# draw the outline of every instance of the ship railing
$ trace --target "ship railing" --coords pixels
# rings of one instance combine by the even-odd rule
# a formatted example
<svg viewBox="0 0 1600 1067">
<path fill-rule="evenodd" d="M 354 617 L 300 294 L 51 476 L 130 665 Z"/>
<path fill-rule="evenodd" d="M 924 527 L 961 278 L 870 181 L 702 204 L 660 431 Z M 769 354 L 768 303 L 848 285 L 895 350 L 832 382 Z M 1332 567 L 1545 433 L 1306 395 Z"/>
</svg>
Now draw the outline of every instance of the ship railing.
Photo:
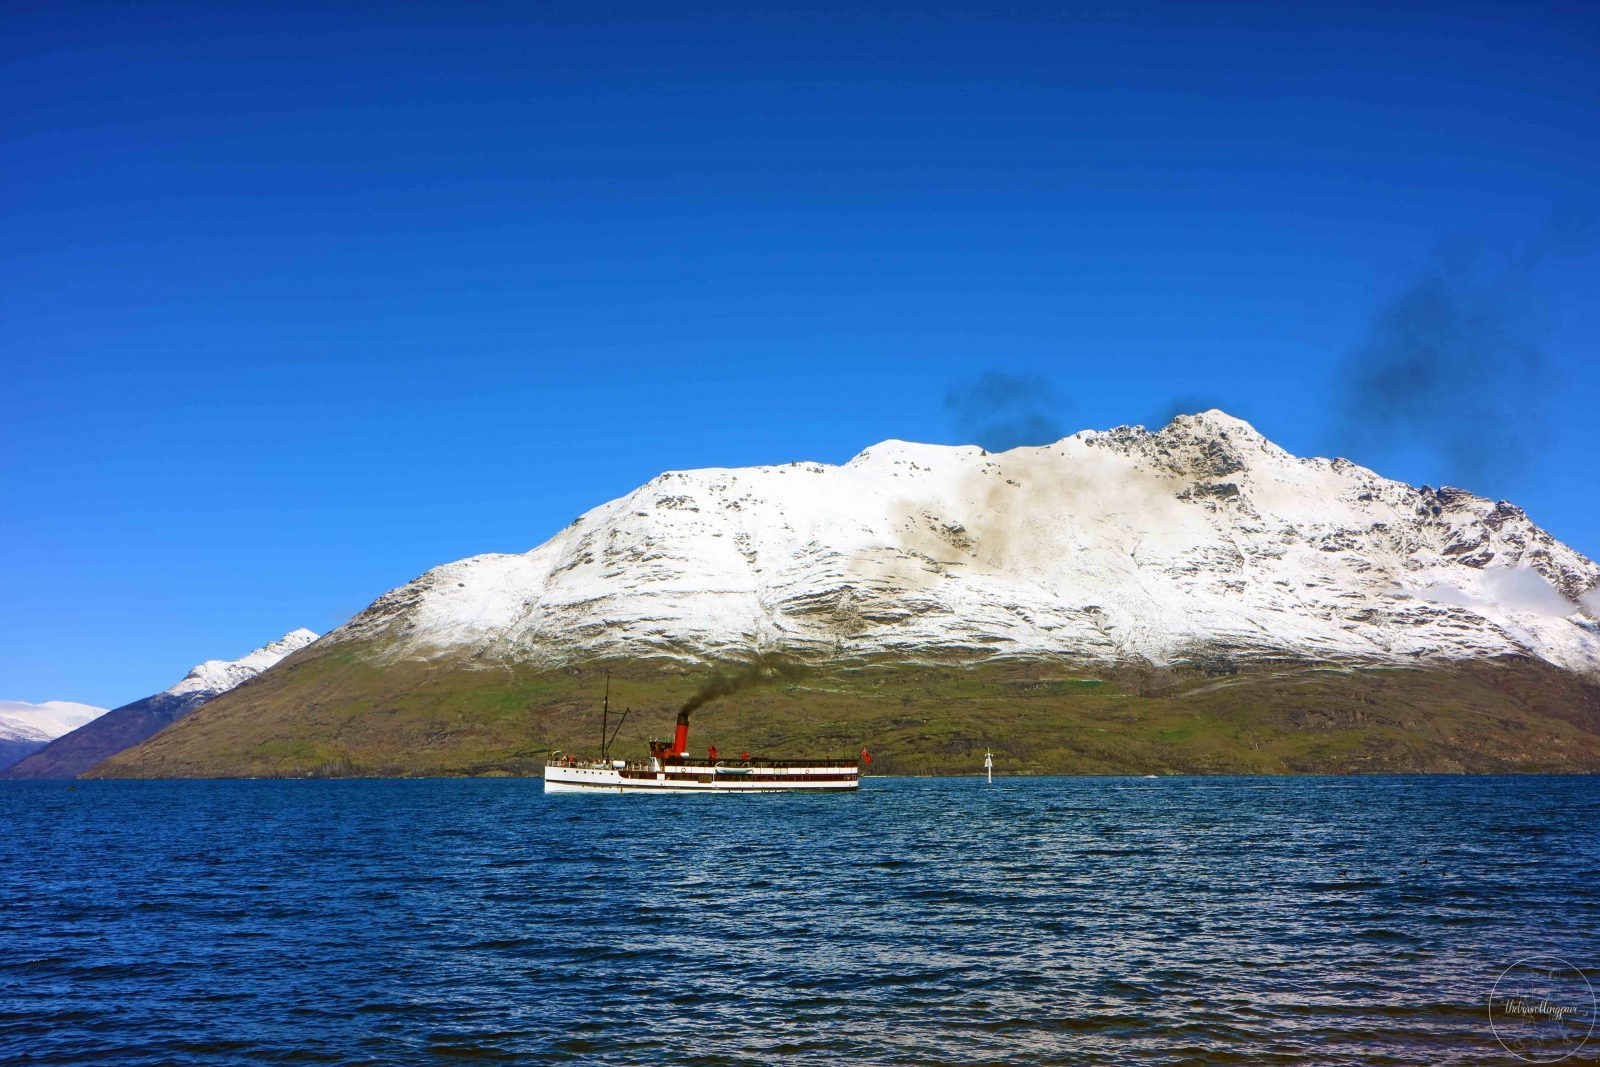
<svg viewBox="0 0 1600 1067">
<path fill-rule="evenodd" d="M 548 767 L 558 767 L 593 770 L 602 769 L 615 769 L 615 761 L 562 756 L 547 758 L 544 764 Z"/>
<path fill-rule="evenodd" d="M 720 757 L 716 760 L 685 757 L 674 757 L 666 761 L 666 767 L 683 767 L 739 769 L 750 768 L 850 768 L 858 765 L 856 760 L 846 759 L 774 759 L 758 758 L 747 760 L 740 758 Z"/>
</svg>

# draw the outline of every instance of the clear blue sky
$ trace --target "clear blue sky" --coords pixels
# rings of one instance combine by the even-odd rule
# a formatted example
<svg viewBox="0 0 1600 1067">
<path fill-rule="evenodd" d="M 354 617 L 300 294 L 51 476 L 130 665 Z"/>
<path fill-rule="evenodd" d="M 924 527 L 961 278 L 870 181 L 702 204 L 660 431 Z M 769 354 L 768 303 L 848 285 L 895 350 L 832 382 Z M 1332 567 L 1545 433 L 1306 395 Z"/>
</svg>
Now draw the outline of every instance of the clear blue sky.
<svg viewBox="0 0 1600 1067">
<path fill-rule="evenodd" d="M 707 7 L 520 4 L 16 4 L 0 15 L 5 168 L 1 169 L 0 698 L 120 704 L 171 684 L 197 659 L 236 655 L 297 625 L 325 631 L 429 566 L 478 552 L 529 550 L 581 512 L 667 469 L 847 457 L 883 437 L 954 442 L 985 436 L 946 401 L 986 372 L 1030 382 L 1032 421 L 1072 429 L 1161 421 L 1176 406 L 1224 406 L 1296 453 L 1340 452 L 1392 476 L 1511 498 L 1581 551 L 1600 553 L 1595 441 L 1600 260 L 1591 238 L 1600 174 L 1600 19 L 1592 6 L 1327 4 L 876 5 Z M 1441 278 L 1454 310 L 1414 403 L 1376 397 L 1370 433 L 1348 391 L 1396 302 Z"/>
</svg>

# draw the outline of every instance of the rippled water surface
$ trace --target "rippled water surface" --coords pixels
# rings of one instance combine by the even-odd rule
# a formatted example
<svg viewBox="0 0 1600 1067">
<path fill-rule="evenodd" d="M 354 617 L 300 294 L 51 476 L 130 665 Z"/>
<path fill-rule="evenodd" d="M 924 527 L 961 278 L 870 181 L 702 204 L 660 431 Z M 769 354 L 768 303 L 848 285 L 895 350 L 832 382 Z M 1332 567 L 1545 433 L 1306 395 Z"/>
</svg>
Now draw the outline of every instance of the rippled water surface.
<svg viewBox="0 0 1600 1067">
<path fill-rule="evenodd" d="M 1498 974 L 1522 957 L 1554 954 L 1594 973 L 1600 952 L 1600 778 L 1058 778 L 869 780 L 855 796 L 545 796 L 536 780 L 2 783 L 0 798 L 0 1061 L 11 1064 L 451 1063 L 891 1063 L 1514 1062 L 1491 1033 L 1486 1002 Z"/>
</svg>

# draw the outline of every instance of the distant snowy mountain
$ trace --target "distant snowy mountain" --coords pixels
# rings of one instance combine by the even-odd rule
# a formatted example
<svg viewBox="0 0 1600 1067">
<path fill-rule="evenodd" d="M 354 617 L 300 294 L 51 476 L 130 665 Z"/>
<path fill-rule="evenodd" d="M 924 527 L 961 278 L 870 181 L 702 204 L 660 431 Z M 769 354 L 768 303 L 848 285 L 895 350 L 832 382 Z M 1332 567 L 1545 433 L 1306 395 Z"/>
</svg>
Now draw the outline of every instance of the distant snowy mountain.
<svg viewBox="0 0 1600 1067">
<path fill-rule="evenodd" d="M 304 627 L 290 632 L 277 640 L 259 648 L 236 660 L 208 660 L 194 667 L 185 678 L 161 694 L 180 698 L 205 700 L 232 689 L 278 663 L 282 659 L 317 640 L 319 635 Z"/>
<path fill-rule="evenodd" d="M 36 704 L 22 701 L 0 701 L 0 770 L 8 767 L 44 747 L 51 741 L 106 713 L 107 709 L 65 701 L 50 701 Z"/>
<path fill-rule="evenodd" d="M 0 745 L 7 740 L 13 719 L 23 726 L 48 720 L 56 731 L 36 738 L 36 743 L 0 772 L 0 777 L 22 779 L 73 778 L 112 755 L 141 742 L 214 697 L 234 688 L 319 638 L 313 631 L 301 628 L 234 661 L 209 660 L 194 667 L 186 677 L 168 690 L 110 711 L 59 702 L 37 705 L 0 701 Z M 51 709 L 28 719 L 28 709 Z"/>
<path fill-rule="evenodd" d="M 484 666 L 510 662 L 553 665 L 598 656 L 659 656 L 694 661 L 776 651 L 823 657 L 890 657 L 914 661 L 1047 657 L 1103 664 L 1130 661 L 1164 665 L 1220 656 L 1240 662 L 1287 658 L 1373 665 L 1527 655 L 1583 675 L 1600 675 L 1600 567 L 1539 529 L 1519 508 L 1452 488 L 1411 487 L 1344 460 L 1295 458 L 1238 419 L 1215 410 L 1177 418 L 1159 432 L 1137 427 L 1082 432 L 1051 445 L 992 454 L 980 449 L 884 441 L 839 467 L 818 463 L 668 473 L 588 514 L 525 555 L 480 555 L 442 566 L 381 598 L 327 640 L 381 648 L 388 660 L 450 658 Z"/>
</svg>

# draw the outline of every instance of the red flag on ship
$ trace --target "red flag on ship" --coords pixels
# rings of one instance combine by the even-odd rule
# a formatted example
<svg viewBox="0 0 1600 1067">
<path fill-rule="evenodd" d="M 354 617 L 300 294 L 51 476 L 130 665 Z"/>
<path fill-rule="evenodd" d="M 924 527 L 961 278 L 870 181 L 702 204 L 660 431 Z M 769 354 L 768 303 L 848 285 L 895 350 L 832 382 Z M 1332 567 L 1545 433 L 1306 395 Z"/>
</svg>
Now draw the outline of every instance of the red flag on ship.
<svg viewBox="0 0 1600 1067">
<path fill-rule="evenodd" d="M 872 764 L 872 758 L 865 746 L 861 751 L 860 757 L 863 764 L 868 765 Z"/>
</svg>

